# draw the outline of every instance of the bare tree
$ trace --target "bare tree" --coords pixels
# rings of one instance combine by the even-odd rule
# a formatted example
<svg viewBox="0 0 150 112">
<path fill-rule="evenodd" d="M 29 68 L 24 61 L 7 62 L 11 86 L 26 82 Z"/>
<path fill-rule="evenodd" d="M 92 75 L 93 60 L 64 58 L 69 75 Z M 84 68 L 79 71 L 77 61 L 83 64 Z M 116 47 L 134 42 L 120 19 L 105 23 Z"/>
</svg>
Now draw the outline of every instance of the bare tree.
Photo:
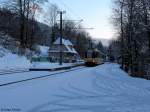
<svg viewBox="0 0 150 112">
<path fill-rule="evenodd" d="M 122 68 L 123 66 L 123 65 L 127 65 L 129 68 L 132 74 L 133 74 L 138 71 L 145 71 L 142 69 L 145 69 L 141 66 L 143 63 L 143 67 L 144 66 L 147 59 L 150 51 L 150 23 L 149 25 L 150 17 L 149 13 L 150 11 L 150 4 L 149 6 L 150 1 L 148 0 L 117 0 L 115 1 L 114 14 L 114 25 L 117 29 L 117 30 L 119 37 L 118 41 L 120 41 L 121 50 L 120 54 L 122 58 Z"/>
<path fill-rule="evenodd" d="M 33 34 L 34 31 L 35 17 L 34 18 L 36 11 L 37 10 L 41 9 L 43 3 L 44 4 L 46 1 L 48 4 L 48 0 L 10 0 L 8 4 L 8 1 L 4 1 L 3 6 L 9 10 L 11 10 L 14 14 L 14 12 L 18 14 L 19 22 L 20 25 L 17 26 L 21 27 L 18 29 L 20 30 L 18 34 L 21 36 L 19 36 L 20 38 L 20 46 L 24 48 L 29 47 L 29 42 L 28 42 L 29 40 L 31 44 L 33 39 L 34 32 Z"/>
<path fill-rule="evenodd" d="M 55 38 L 56 34 L 56 26 L 57 28 L 56 24 L 57 20 L 58 10 L 59 10 L 56 4 L 49 4 L 47 12 L 45 14 L 45 18 L 46 16 L 45 21 L 45 23 L 46 21 L 51 28 L 50 31 L 51 29 L 51 36 L 50 34 L 51 39 L 51 43 L 53 43 L 54 42 L 56 37 Z"/>
</svg>

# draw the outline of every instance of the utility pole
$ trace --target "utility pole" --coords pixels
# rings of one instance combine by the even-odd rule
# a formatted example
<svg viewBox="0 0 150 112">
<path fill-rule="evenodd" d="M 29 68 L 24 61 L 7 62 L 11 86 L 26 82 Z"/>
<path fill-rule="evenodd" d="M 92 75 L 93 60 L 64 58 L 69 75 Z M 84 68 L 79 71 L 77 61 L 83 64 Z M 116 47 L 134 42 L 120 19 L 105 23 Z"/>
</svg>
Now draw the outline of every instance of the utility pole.
<svg viewBox="0 0 150 112">
<path fill-rule="evenodd" d="M 60 49 L 59 47 L 60 51 L 59 56 L 60 54 L 59 59 L 59 64 L 62 65 L 63 61 L 63 55 L 62 44 L 63 30 L 63 21 L 79 21 L 79 23 L 83 21 L 83 19 L 79 20 L 63 20 L 63 14 L 67 12 L 65 11 L 58 11 L 58 12 L 60 16 L 60 21 L 59 19 L 60 23 Z M 80 30 L 84 29 L 91 30 L 95 28 L 77 28 L 74 26 L 75 27 L 70 29 Z"/>
<path fill-rule="evenodd" d="M 62 17 L 65 12 L 66 11 L 61 11 L 57 12 L 60 14 L 60 53 L 59 64 L 62 65 L 63 59 L 63 53 L 62 48 L 62 44 L 63 30 L 63 21 Z"/>
</svg>

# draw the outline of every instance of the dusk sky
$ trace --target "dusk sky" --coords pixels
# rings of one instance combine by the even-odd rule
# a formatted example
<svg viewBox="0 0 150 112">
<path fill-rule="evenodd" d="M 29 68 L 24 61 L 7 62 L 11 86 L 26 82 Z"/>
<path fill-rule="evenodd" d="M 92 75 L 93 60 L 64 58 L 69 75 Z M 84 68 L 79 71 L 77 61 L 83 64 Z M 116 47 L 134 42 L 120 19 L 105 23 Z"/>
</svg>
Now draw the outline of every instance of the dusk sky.
<svg viewBox="0 0 150 112">
<path fill-rule="evenodd" d="M 61 9 L 66 11 L 66 15 L 70 17 L 71 19 L 75 19 L 76 20 L 81 19 L 85 20 L 83 22 L 84 27 L 92 27 L 95 29 L 93 30 L 88 30 L 88 31 L 93 38 L 108 39 L 114 38 L 113 37 L 113 30 L 112 26 L 110 22 L 110 19 L 112 7 L 112 0 L 49 0 L 49 2 L 57 4 Z"/>
</svg>

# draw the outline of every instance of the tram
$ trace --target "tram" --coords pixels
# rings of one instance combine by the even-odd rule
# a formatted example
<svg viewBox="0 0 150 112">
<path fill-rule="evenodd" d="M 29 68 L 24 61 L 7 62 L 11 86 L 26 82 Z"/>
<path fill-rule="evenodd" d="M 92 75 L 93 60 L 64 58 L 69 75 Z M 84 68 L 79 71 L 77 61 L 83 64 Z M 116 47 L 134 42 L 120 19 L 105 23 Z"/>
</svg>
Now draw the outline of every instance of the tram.
<svg viewBox="0 0 150 112">
<path fill-rule="evenodd" d="M 90 67 L 98 65 L 103 63 L 104 61 L 105 55 L 103 53 L 96 49 L 91 49 L 93 50 L 88 50 L 85 54 L 85 64 L 86 66 L 90 66 Z"/>
</svg>

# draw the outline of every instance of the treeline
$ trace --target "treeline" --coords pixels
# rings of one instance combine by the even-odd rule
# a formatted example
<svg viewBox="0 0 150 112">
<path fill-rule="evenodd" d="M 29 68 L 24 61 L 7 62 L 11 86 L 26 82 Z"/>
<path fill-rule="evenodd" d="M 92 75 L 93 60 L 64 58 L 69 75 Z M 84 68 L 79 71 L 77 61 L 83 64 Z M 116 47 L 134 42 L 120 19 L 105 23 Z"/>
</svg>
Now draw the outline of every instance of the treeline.
<svg viewBox="0 0 150 112">
<path fill-rule="evenodd" d="M 28 27 L 24 33 L 23 43 L 21 43 L 20 32 L 20 18 L 18 14 L 19 13 L 13 13 L 9 10 L 4 8 L 2 9 L 0 9 L 0 31 L 6 32 L 5 33 L 10 35 L 12 37 L 16 39 L 16 41 L 19 41 L 20 42 L 20 46 L 26 48 L 32 48 L 32 44 L 33 46 L 36 40 L 35 37 L 36 39 L 36 35 L 40 29 L 39 28 L 38 23 L 36 21 L 28 20 L 28 26 L 25 27 Z M 34 26 L 34 30 L 33 28 Z"/>
<path fill-rule="evenodd" d="M 24 49 L 28 49 L 35 50 L 37 49 L 36 45 L 42 45 L 49 46 L 53 43 L 56 38 L 60 36 L 59 24 L 58 19 L 59 21 L 58 14 L 59 9 L 56 4 L 51 4 L 47 7 L 47 11 L 44 16 L 45 16 L 44 20 L 47 24 L 40 23 L 36 21 L 37 17 L 36 13 L 38 12 L 40 14 L 45 9 L 42 9 L 41 5 L 46 2 L 46 0 L 41 2 L 41 0 L 13 0 L 12 4 L 7 5 L 7 2 L 0 10 L 0 31 L 2 31 L 19 41 L 19 46 L 24 52 Z M 90 48 L 93 47 L 97 47 L 101 50 L 103 47 L 100 41 L 98 44 L 97 44 L 93 41 L 91 37 L 85 30 L 78 30 L 78 28 L 81 29 L 82 25 L 76 25 L 76 23 L 72 21 L 63 21 L 63 37 L 69 39 L 75 46 L 77 50 L 82 57 L 84 57 L 84 52 Z M 101 48 L 100 47 L 101 44 Z"/>
<path fill-rule="evenodd" d="M 131 74 L 131 75 L 141 77 L 147 77 L 144 75 L 149 75 L 150 73 L 150 0 L 115 0 L 114 4 L 113 15 L 113 23 L 116 29 L 118 35 L 118 39 L 117 40 L 112 42 L 110 46 L 111 51 L 113 52 L 120 62 L 122 66 L 121 67 Z"/>
</svg>

